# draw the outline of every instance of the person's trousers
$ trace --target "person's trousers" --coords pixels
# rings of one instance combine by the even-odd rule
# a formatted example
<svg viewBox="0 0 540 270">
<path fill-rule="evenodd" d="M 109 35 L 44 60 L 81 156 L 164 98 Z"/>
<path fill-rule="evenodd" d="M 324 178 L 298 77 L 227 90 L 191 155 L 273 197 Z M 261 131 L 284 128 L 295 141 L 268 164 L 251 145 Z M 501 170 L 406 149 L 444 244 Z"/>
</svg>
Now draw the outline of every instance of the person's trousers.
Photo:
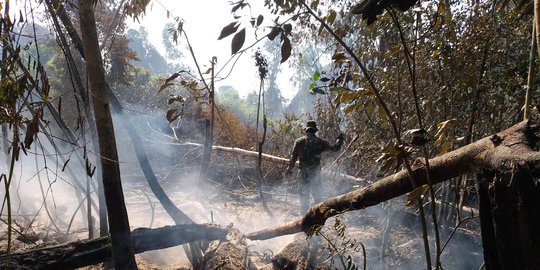
<svg viewBox="0 0 540 270">
<path fill-rule="evenodd" d="M 299 184 L 300 206 L 300 211 L 302 215 L 311 207 L 310 200 L 310 195 L 313 195 L 314 204 L 318 203 L 323 199 L 321 194 L 322 190 L 322 184 L 321 180 L 320 169 L 315 169 L 313 170 L 301 170 L 299 174 Z"/>
</svg>

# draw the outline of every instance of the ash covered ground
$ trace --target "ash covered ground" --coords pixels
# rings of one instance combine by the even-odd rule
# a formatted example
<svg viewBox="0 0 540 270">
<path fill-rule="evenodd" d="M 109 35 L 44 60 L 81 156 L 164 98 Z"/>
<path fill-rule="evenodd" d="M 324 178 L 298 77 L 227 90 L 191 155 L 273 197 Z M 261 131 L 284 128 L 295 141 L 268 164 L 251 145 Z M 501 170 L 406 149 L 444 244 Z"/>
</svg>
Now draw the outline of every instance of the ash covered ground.
<svg viewBox="0 0 540 270">
<path fill-rule="evenodd" d="M 224 226 L 232 225 L 243 233 L 249 233 L 291 221 L 299 217 L 299 197 L 296 192 L 294 180 L 282 178 L 283 166 L 264 162 L 264 179 L 262 184 L 263 196 L 272 216 L 263 207 L 257 185 L 256 160 L 228 153 L 214 152 L 206 180 L 197 180 L 200 149 L 194 146 L 174 146 L 182 149 L 181 154 L 151 155 L 151 162 L 162 187 L 175 204 L 197 223 L 212 223 Z M 406 197 L 400 197 L 366 209 L 348 212 L 328 220 L 320 235 L 314 237 L 320 241 L 319 256 L 316 264 L 327 269 L 343 269 L 342 260 L 349 258 L 361 270 L 365 260 L 368 269 L 425 269 L 425 257 L 420 221 L 416 208 L 405 207 Z M 88 237 L 84 222 L 73 206 L 78 204 L 69 187 L 52 184 L 46 207 L 57 219 L 52 223 L 39 195 L 21 197 L 21 202 L 34 202 L 21 205 L 14 216 L 16 235 L 12 250 L 23 250 L 39 246 L 62 243 Z M 122 165 L 125 198 L 132 229 L 143 227 L 155 228 L 174 224 L 150 189 L 138 165 L 132 157 L 126 156 Z M 446 220 L 446 215 L 441 222 L 441 245 L 445 245 L 441 256 L 442 266 L 448 269 L 478 269 L 483 260 L 478 218 L 471 218 L 461 223 L 458 229 L 454 228 L 455 222 Z M 181 246 L 136 254 L 140 269 L 189 269 L 189 263 Z M 247 241 L 250 258 L 259 269 L 271 263 L 272 258 L 294 239 L 295 234 L 262 241 Z M 368 185 L 370 180 L 356 182 L 325 174 L 323 178 L 323 184 L 327 198 Z M 430 249 L 432 255 L 435 249 L 431 219 L 428 215 Z M 2 224 L 0 237 L 2 251 L 6 246 L 6 225 Z M 32 181 L 20 184 L 21 191 L 28 187 Z M 364 246 L 366 254 L 364 258 L 360 243 Z M 344 230 L 344 235 L 340 236 L 339 229 Z"/>
</svg>

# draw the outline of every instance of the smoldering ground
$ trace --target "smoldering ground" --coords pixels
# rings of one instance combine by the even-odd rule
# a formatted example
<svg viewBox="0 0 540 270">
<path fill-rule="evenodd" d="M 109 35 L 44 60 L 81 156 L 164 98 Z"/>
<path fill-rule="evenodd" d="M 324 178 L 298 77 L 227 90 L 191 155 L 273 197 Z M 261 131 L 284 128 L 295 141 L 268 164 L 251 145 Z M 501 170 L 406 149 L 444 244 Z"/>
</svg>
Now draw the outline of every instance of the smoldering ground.
<svg viewBox="0 0 540 270">
<path fill-rule="evenodd" d="M 130 119 L 135 125 L 140 134 L 150 162 L 160 184 L 176 206 L 197 223 L 213 223 L 225 226 L 231 224 L 245 234 L 291 221 L 299 217 L 299 199 L 293 179 L 284 179 L 281 173 L 284 168 L 272 163 L 264 163 L 263 196 L 273 216 L 268 215 L 262 205 L 257 186 L 256 163 L 254 159 L 228 153 L 214 152 L 206 179 L 199 179 L 199 165 L 202 151 L 201 147 L 186 142 L 203 138 L 196 128 L 191 136 L 178 136 L 178 140 L 163 130 L 163 115 L 139 115 Z M 86 168 L 76 161 L 74 151 L 83 151 L 69 146 L 63 152 L 72 159 L 66 164 L 73 173 L 69 174 L 64 170 L 65 161 L 54 155 L 38 155 L 38 162 L 32 153 L 18 160 L 15 178 L 10 190 L 12 197 L 16 229 L 27 236 L 32 236 L 37 241 L 18 240 L 17 249 L 31 248 L 43 243 L 53 243 L 87 238 L 87 219 L 85 203 L 85 185 L 79 186 L 72 183 L 74 174 L 83 184 L 86 179 Z M 426 267 L 417 210 L 405 207 L 406 196 L 366 209 L 342 214 L 336 218 L 345 225 L 346 237 L 340 237 L 336 229 L 334 218 L 327 221 L 321 236 L 321 256 L 318 263 L 340 269 L 340 257 L 350 256 L 359 267 L 365 258 L 360 250 L 341 245 L 353 240 L 365 246 L 368 269 L 417 269 Z M 132 229 L 139 227 L 158 227 L 174 224 L 150 189 L 137 161 L 129 134 L 118 126 L 118 121 L 127 121 L 115 114 L 116 133 L 125 199 Z M 477 269 L 482 260 L 481 244 L 478 232 L 478 221 L 473 221 L 457 229 L 442 254 L 443 265 L 449 269 Z M 137 259 L 160 269 L 190 267 L 181 246 L 138 254 Z M 269 259 L 294 239 L 293 234 L 268 240 L 247 242 L 252 260 L 261 265 L 270 263 Z M 371 181 L 352 183 L 338 177 L 334 174 L 323 174 L 324 197 L 328 198 L 367 185 Z M 95 220 L 92 225 L 97 233 L 97 211 L 93 207 L 91 213 Z M 440 238 L 446 241 L 452 232 L 451 227 Z M 430 228 L 430 249 L 434 251 L 432 227 Z M 91 195 L 92 201 L 97 201 L 93 183 Z M 45 141 L 39 147 L 50 148 Z M 43 183 L 44 193 L 37 187 Z M 7 231 L 4 224 L 1 232 Z M 1 241 L 5 243 L 5 233 Z"/>
</svg>

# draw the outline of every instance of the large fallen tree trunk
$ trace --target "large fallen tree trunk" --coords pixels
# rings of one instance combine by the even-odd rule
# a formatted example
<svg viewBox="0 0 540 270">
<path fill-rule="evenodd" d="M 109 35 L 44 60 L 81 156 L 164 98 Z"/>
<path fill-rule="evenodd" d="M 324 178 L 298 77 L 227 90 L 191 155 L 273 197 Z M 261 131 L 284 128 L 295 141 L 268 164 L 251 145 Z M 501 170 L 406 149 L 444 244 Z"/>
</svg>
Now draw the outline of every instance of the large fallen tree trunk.
<svg viewBox="0 0 540 270">
<path fill-rule="evenodd" d="M 97 264 L 103 262 L 112 258 L 111 239 L 107 237 L 93 239 L 77 241 L 55 246 L 29 250 L 30 251 L 18 252 L 0 256 L 1 267 L 8 269 L 45 269 L 72 269 Z M 160 228 L 153 229 L 147 228 L 140 228 L 133 230 L 131 234 L 133 247 L 135 253 L 140 253 L 151 250 L 162 249 L 201 240 L 211 240 L 222 239 L 226 237 L 228 230 L 214 225 L 207 225 L 191 224 L 189 225 L 183 225 L 167 226 Z"/>
<path fill-rule="evenodd" d="M 461 175 L 473 172 L 481 168 L 491 168 L 499 170 L 509 170 L 516 164 L 529 168 L 529 173 L 535 177 L 539 176 L 540 162 L 540 153 L 531 149 L 539 139 L 538 133 L 539 129 L 537 125 L 526 120 L 506 130 L 430 160 L 430 174 L 431 184 L 435 184 Z M 414 189 L 407 171 L 403 170 L 397 173 L 384 178 L 368 186 L 324 201 L 310 208 L 303 217 L 285 224 L 246 235 L 247 239 L 262 240 L 303 231 L 308 233 L 318 226 L 323 226 L 326 220 L 331 217 L 347 211 L 357 210 L 372 206 L 410 192 Z M 427 184 L 426 169 L 423 163 L 417 161 L 412 168 L 412 173 L 417 186 Z"/>
</svg>

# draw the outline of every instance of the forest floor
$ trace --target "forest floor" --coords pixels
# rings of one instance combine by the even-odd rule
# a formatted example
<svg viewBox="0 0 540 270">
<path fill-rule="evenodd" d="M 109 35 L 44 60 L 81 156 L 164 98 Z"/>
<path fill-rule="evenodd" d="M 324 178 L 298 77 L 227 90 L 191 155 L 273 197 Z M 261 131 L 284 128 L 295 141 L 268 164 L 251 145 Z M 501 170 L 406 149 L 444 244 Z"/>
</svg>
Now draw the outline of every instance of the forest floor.
<svg viewBox="0 0 540 270">
<path fill-rule="evenodd" d="M 196 156 L 191 158 L 184 155 L 181 162 L 171 162 L 171 157 L 154 158 L 151 164 L 156 164 L 154 169 L 163 188 L 176 205 L 197 223 L 212 223 L 226 226 L 231 224 L 243 233 L 248 233 L 285 223 L 300 217 L 298 195 L 295 191 L 293 180 L 282 178 L 282 169 L 272 164 L 265 165 L 265 180 L 262 187 L 264 197 L 272 216 L 264 209 L 257 187 L 254 160 L 247 161 L 231 154 L 214 153 L 207 181 L 197 181 L 198 166 Z M 367 269 L 421 269 L 426 267 L 420 220 L 414 208 L 405 207 L 406 197 L 399 197 L 388 202 L 361 210 L 344 213 L 328 220 L 320 236 L 314 236 L 321 241 L 321 254 L 317 263 L 335 269 L 345 269 L 341 261 L 349 257 L 360 270 L 366 258 Z M 483 261 L 478 217 L 462 223 L 458 229 L 454 230 L 455 220 L 451 217 L 441 219 L 441 246 L 450 238 L 441 255 L 442 266 L 446 269 L 478 269 Z M 142 174 L 135 164 L 123 164 L 124 189 L 126 204 L 130 218 L 130 226 L 134 229 L 140 227 L 158 227 L 174 224 L 151 191 Z M 57 234 L 46 219 L 32 222 L 20 215 L 15 219 L 15 227 L 22 233 L 16 235 L 12 250 L 22 250 L 40 245 L 49 245 L 87 237 L 85 229 L 77 229 L 67 234 Z M 188 269 L 189 264 L 182 247 L 167 248 L 135 255 L 140 269 Z M 248 250 L 252 261 L 259 267 L 269 264 L 272 257 L 293 240 L 294 234 L 261 241 L 247 241 Z M 323 181 L 326 197 L 331 197 L 369 184 L 369 182 L 352 182 L 325 175 Z M 431 255 L 435 249 L 431 218 L 427 216 Z M 0 226 L 0 249 L 4 250 L 6 246 L 5 226 Z M 365 259 L 359 242 L 365 247 L 366 255 Z M 340 229 L 346 232 L 340 237 Z M 430 212 L 426 206 L 426 213 Z"/>
</svg>

